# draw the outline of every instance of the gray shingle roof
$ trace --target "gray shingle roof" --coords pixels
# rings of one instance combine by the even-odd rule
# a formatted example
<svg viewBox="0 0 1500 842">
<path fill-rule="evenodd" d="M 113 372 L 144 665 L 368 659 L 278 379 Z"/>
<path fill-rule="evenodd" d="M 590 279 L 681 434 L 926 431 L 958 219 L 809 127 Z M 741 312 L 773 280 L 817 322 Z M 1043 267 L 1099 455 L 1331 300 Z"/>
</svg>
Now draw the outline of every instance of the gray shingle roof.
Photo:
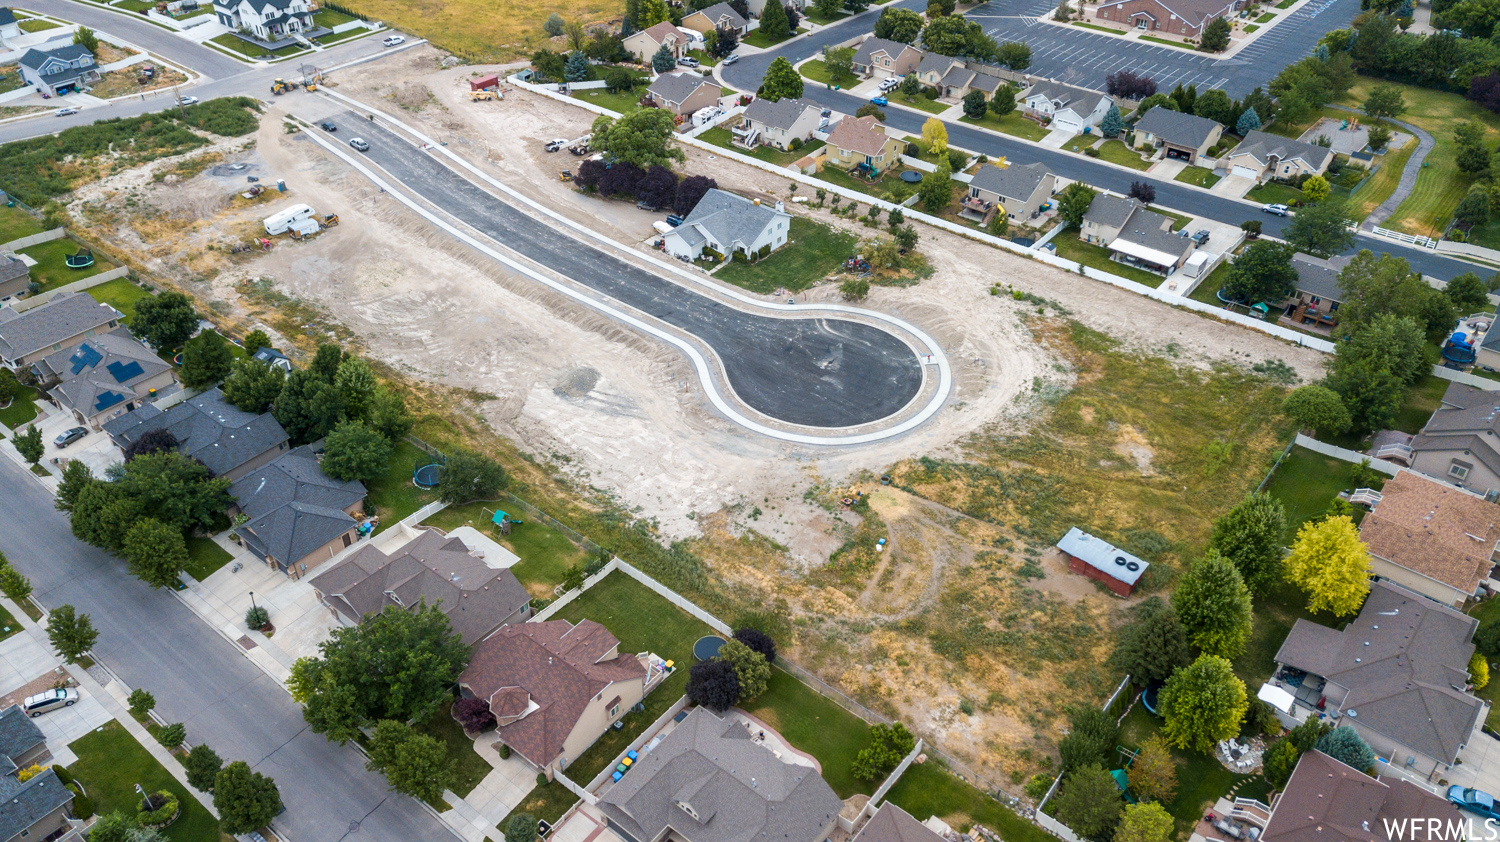
<svg viewBox="0 0 1500 842">
<path fill-rule="evenodd" d="M 1470 642 L 1478 621 L 1384 580 L 1373 582 L 1369 596 L 1358 617 L 1340 632 L 1299 619 L 1278 651 L 1275 661 L 1324 677 L 1332 684 L 1348 690 L 1348 697 L 1338 703 L 1330 692 L 1329 706 L 1349 716 L 1348 724 L 1358 724 L 1446 764 L 1451 764 L 1473 731 L 1484 703 L 1462 689 L 1468 682 L 1468 663 L 1476 647 Z"/>
<path fill-rule="evenodd" d="M 720 2 L 701 10 L 701 14 L 705 15 L 714 26 L 719 27 L 727 20 L 728 28 L 739 29 L 743 28 L 749 23 L 726 2 Z"/>
<path fill-rule="evenodd" d="M 999 77 L 983 72 L 978 72 L 973 79 L 969 82 L 969 86 L 974 89 L 982 90 L 987 94 L 994 94 L 1002 85 L 1006 84 L 1005 80 Z"/>
<path fill-rule="evenodd" d="M 0 757 L 10 765 L 7 774 L 16 768 L 15 759 L 23 756 L 45 742 L 45 736 L 18 705 L 11 705 L 0 712 Z"/>
<path fill-rule="evenodd" d="M 893 60 L 899 57 L 904 50 L 911 49 L 910 45 L 904 43 L 876 37 L 871 37 L 864 40 L 857 49 L 852 61 L 854 64 L 867 66 L 873 64 L 873 56 L 878 52 L 884 52 Z"/>
<path fill-rule="evenodd" d="M 1316 169 L 1322 169 L 1334 156 L 1333 151 L 1329 148 L 1267 133 L 1260 130 L 1253 130 L 1230 152 L 1229 156 L 1248 154 L 1263 166 L 1267 166 L 1273 157 L 1279 160 L 1299 159 Z"/>
<path fill-rule="evenodd" d="M 225 401 L 219 387 L 163 410 L 150 403 L 135 411 L 105 422 L 104 429 L 122 449 L 151 430 L 167 428 L 179 440 L 179 452 L 198 459 L 216 475 L 228 474 L 266 452 L 285 444 L 288 439 L 286 432 L 269 413 L 258 415 L 242 411 Z"/>
<path fill-rule="evenodd" d="M 809 109 L 818 108 L 799 99 L 784 99 L 773 101 L 758 97 L 748 105 L 744 114 L 745 119 L 770 127 L 787 130 Z"/>
<path fill-rule="evenodd" d="M 737 720 L 725 721 L 701 706 L 694 709 L 655 749 L 643 755 L 625 776 L 603 795 L 598 805 L 605 815 L 637 840 L 654 840 L 669 827 L 677 837 L 693 842 L 806 842 L 825 838 L 843 803 L 814 769 L 779 760 L 766 745 L 752 741 L 744 725 Z M 691 815 L 681 805 L 690 805 Z"/>
<path fill-rule="evenodd" d="M 86 64 L 93 65 L 93 55 L 87 48 L 77 44 L 69 44 L 48 50 L 33 48 L 24 53 L 19 60 L 20 64 L 34 70 L 38 70 L 50 58 L 55 58 L 65 61 L 72 62 L 87 57 Z"/>
<path fill-rule="evenodd" d="M 17 22 L 10 8 L 6 7 L 0 7 L 0 25 L 9 25 L 14 24 Z"/>
<path fill-rule="evenodd" d="M 1222 129 L 1221 124 L 1206 118 L 1161 107 L 1156 107 L 1149 110 L 1137 123 L 1135 129 L 1140 132 L 1145 132 L 1172 144 L 1197 149 L 1207 141 L 1216 128 Z"/>
<path fill-rule="evenodd" d="M 676 230 L 702 228 L 710 238 L 728 248 L 737 242 L 747 247 L 751 245 L 770 224 L 786 214 L 764 204 L 757 205 L 750 200 L 733 193 L 717 189 L 710 189 Z"/>
<path fill-rule="evenodd" d="M 966 87 L 973 78 L 977 75 L 974 71 L 962 66 L 955 66 L 949 70 L 939 82 L 939 84 L 945 87 Z"/>
<path fill-rule="evenodd" d="M 29 268 L 26 263 L 12 256 L 0 256 L 0 284 L 29 274 Z"/>
<path fill-rule="evenodd" d="M 1027 99 L 1036 96 L 1043 96 L 1052 101 L 1059 108 L 1071 108 L 1078 113 L 1086 115 L 1092 112 L 1102 100 L 1110 99 L 1105 93 L 1047 80 L 1043 80 L 1035 83 L 1027 93 Z"/>
<path fill-rule="evenodd" d="M 927 827 L 903 809 L 891 802 L 885 801 L 854 838 L 853 842 L 945 842 L 945 838 Z"/>
<path fill-rule="evenodd" d="M 1171 230 L 1172 219 L 1138 207 L 1122 228 L 1117 239 L 1177 257 L 1181 256 L 1195 245 L 1193 241 Z"/>
<path fill-rule="evenodd" d="M 311 448 L 303 446 L 240 478 L 229 488 L 241 510 L 252 518 L 236 530 L 244 540 L 262 552 L 286 564 L 294 564 L 353 528 L 357 522 L 344 510 L 364 499 L 367 489 L 358 481 L 339 482 L 323 473 Z"/>
<path fill-rule="evenodd" d="M 662 74 L 648 87 L 648 93 L 657 98 L 673 103 L 681 103 L 704 85 L 713 85 L 717 91 L 717 84 L 696 73 L 684 72 Z"/>
<path fill-rule="evenodd" d="M 1101 194 L 1095 197 L 1084 217 L 1084 221 L 1110 228 L 1119 228 L 1124 227 L 1131 214 L 1141 206 L 1133 200 Z"/>
<path fill-rule="evenodd" d="M 1329 259 L 1325 259 L 1302 253 L 1296 253 L 1292 258 L 1292 266 L 1296 270 L 1298 278 L 1295 286 L 1298 290 L 1318 297 L 1325 300 L 1341 302 L 1344 296 L 1338 280 L 1339 274 L 1349 263 L 1352 258 L 1348 256 L 1336 256 Z"/>
<path fill-rule="evenodd" d="M 1480 344 L 1483 348 L 1490 350 L 1500 350 L 1500 328 L 1495 327 L 1497 323 L 1500 323 L 1500 319 L 1495 319 L 1491 324 Z"/>
<path fill-rule="evenodd" d="M 169 371 L 172 367 L 131 336 L 127 328 L 121 327 L 109 333 L 90 338 L 74 348 L 65 349 L 48 356 L 38 366 L 56 375 L 62 381 L 48 393 L 62 405 L 90 416 L 126 402 L 150 397 L 148 392 L 135 386 Z"/>
<path fill-rule="evenodd" d="M 72 801 L 74 796 L 61 782 L 52 768 L 48 768 L 23 784 L 13 777 L 0 775 L 0 839 L 11 839 L 30 829 L 39 821 Z"/>
<path fill-rule="evenodd" d="M 1050 174 L 1045 165 L 1038 163 L 1024 165 L 1014 165 L 1006 168 L 990 165 L 982 166 L 970 182 L 970 186 L 1007 198 L 1024 202 L 1030 199 L 1045 179 Z"/>
<path fill-rule="evenodd" d="M 67 341 L 88 331 L 106 326 L 123 316 L 111 306 L 97 301 L 85 293 L 70 293 L 57 296 L 47 303 L 20 313 L 9 307 L 0 308 L 0 358 L 13 360 Z"/>
<path fill-rule="evenodd" d="M 1181 18 L 1191 26 L 1195 28 L 1201 27 L 1208 19 L 1231 10 L 1234 0 L 1156 0 L 1158 5 Z M 1102 6 L 1115 5 L 1129 0 L 1113 0 L 1113 2 L 1104 2 Z"/>
<path fill-rule="evenodd" d="M 962 61 L 956 58 L 927 51 L 913 71 L 919 74 L 933 72 L 947 73 L 954 64 L 962 64 Z"/>
</svg>

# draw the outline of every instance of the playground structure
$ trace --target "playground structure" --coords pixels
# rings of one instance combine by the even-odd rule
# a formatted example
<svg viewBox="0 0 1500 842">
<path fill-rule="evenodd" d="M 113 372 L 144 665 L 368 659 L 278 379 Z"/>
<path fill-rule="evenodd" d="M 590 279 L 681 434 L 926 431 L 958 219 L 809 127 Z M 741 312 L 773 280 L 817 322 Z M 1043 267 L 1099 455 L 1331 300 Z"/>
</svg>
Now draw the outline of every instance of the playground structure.
<svg viewBox="0 0 1500 842">
<path fill-rule="evenodd" d="M 78 251 L 66 257 L 65 260 L 66 266 L 71 269 L 80 270 L 94 266 L 95 260 L 92 251 L 89 247 L 81 247 Z"/>
<path fill-rule="evenodd" d="M 511 517 L 506 511 L 482 509 L 482 511 L 491 511 L 491 523 L 494 524 L 502 535 L 510 535 L 513 526 L 523 524 L 524 521 Z"/>
<path fill-rule="evenodd" d="M 1449 367 L 1464 366 L 1474 363 L 1477 356 L 1472 343 L 1464 332 L 1460 330 L 1453 333 L 1444 345 L 1441 354 L 1445 361 L 1444 365 Z"/>
</svg>

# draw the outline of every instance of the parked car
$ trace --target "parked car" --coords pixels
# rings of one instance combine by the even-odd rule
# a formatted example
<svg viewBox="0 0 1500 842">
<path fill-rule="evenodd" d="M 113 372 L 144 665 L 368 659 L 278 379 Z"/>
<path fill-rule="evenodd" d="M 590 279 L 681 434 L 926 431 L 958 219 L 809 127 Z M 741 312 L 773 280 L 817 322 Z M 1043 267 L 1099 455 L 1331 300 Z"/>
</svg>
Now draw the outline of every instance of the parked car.
<svg viewBox="0 0 1500 842">
<path fill-rule="evenodd" d="M 675 214 L 667 216 L 666 222 L 674 228 L 679 226 L 684 223 L 684 218 Z"/>
<path fill-rule="evenodd" d="M 326 132 L 337 132 L 338 129 L 336 125 L 330 121 L 325 120 L 320 123 L 319 127 Z"/>
<path fill-rule="evenodd" d="M 678 60 L 678 65 L 691 68 L 698 68 L 700 65 L 699 61 L 691 57 L 685 56 Z"/>
<path fill-rule="evenodd" d="M 178 103 L 183 106 L 191 105 L 196 103 L 200 100 L 194 96 L 183 96 L 178 98 Z"/>
<path fill-rule="evenodd" d="M 1467 810 L 1483 817 L 1500 819 L 1500 809 L 1491 795 L 1479 790 L 1454 785 L 1449 787 L 1446 796 L 1449 801 L 1462 809 Z"/>
<path fill-rule="evenodd" d="M 79 426 L 69 429 L 57 436 L 53 443 L 59 449 L 67 447 L 70 444 L 86 436 L 89 432 L 87 428 Z"/>
<path fill-rule="evenodd" d="M 394 35 L 386 38 L 383 41 L 384 46 L 388 47 L 395 46 L 402 44 L 405 40 L 404 36 L 398 35 Z"/>
<path fill-rule="evenodd" d="M 352 148 L 362 152 L 367 152 L 370 148 L 369 144 L 361 138 L 356 137 L 350 139 L 349 144 Z"/>
<path fill-rule="evenodd" d="M 544 149 L 548 152 L 556 152 L 567 146 L 569 142 L 568 139 L 557 138 L 549 141 L 545 144 Z"/>
<path fill-rule="evenodd" d="M 1181 236 L 1192 239 L 1196 245 L 1200 247 L 1206 244 L 1211 237 L 1211 233 L 1206 229 L 1202 229 L 1196 232 L 1190 233 L 1185 229 L 1181 232 Z"/>
<path fill-rule="evenodd" d="M 878 89 L 882 92 L 888 92 L 900 86 L 902 79 L 895 77 L 889 77 L 879 82 Z"/>
<path fill-rule="evenodd" d="M 740 59 L 739 53 L 732 53 L 723 60 L 722 64 L 726 66 L 737 63 Z"/>
<path fill-rule="evenodd" d="M 79 700 L 79 692 L 75 689 L 53 689 L 26 698 L 22 704 L 22 708 L 30 717 L 35 718 L 56 708 L 71 706 Z"/>
<path fill-rule="evenodd" d="M 1265 205 L 1263 209 L 1265 212 L 1284 217 L 1289 215 L 1290 210 L 1286 204 L 1275 203 Z"/>
<path fill-rule="evenodd" d="M 885 96 L 876 96 L 869 101 L 876 106 L 888 106 L 888 101 Z"/>
<path fill-rule="evenodd" d="M 55 116 L 66 116 L 73 115 L 78 113 L 78 109 L 70 107 L 65 107 L 55 110 Z"/>
</svg>

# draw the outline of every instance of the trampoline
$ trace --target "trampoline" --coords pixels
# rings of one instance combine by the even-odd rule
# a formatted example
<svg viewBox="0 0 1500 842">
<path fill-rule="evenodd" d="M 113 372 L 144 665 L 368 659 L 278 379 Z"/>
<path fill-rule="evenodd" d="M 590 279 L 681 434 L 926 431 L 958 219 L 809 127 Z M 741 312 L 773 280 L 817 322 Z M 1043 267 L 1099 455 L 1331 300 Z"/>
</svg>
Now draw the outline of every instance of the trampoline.
<svg viewBox="0 0 1500 842">
<path fill-rule="evenodd" d="M 65 258 L 65 262 L 68 268 L 73 269 L 81 269 L 88 268 L 94 265 L 95 259 L 90 248 L 85 247 Z"/>
<path fill-rule="evenodd" d="M 441 476 L 442 465 L 434 463 L 417 467 L 414 471 L 413 483 L 420 488 L 429 489 L 437 485 Z"/>
<path fill-rule="evenodd" d="M 1472 343 L 1464 332 L 1456 330 L 1445 344 L 1441 352 L 1444 359 L 1452 363 L 1465 364 L 1473 363 L 1476 359 L 1476 353 Z"/>
<path fill-rule="evenodd" d="M 726 641 L 723 637 L 716 635 L 707 635 L 697 640 L 693 647 L 693 653 L 696 661 L 707 660 L 716 657 L 719 651 Z"/>
<path fill-rule="evenodd" d="M 1141 701 L 1144 707 L 1150 712 L 1158 715 L 1157 706 L 1158 695 L 1162 685 L 1154 683 L 1146 688 L 1141 697 Z"/>
<path fill-rule="evenodd" d="M 922 178 L 922 174 L 919 172 L 908 170 L 902 172 L 900 175 L 901 180 L 907 183 L 914 184 L 921 182 Z"/>
</svg>

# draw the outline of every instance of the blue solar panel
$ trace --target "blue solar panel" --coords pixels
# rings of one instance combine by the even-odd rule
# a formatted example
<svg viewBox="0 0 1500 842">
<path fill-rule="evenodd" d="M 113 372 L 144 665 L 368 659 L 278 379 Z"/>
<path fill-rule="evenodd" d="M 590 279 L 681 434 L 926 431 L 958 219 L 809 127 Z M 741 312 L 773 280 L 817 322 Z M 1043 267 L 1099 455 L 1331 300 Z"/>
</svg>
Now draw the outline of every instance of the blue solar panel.
<svg viewBox="0 0 1500 842">
<path fill-rule="evenodd" d="M 143 368 L 139 362 L 133 360 L 127 363 L 115 361 L 105 367 L 118 383 L 124 383 L 143 374 Z"/>
<path fill-rule="evenodd" d="M 121 394 L 110 391 L 104 391 L 99 394 L 96 400 L 94 408 L 96 412 L 101 411 L 124 401 L 125 397 Z"/>
<path fill-rule="evenodd" d="M 69 362 L 72 374 L 76 375 L 85 369 L 97 365 L 102 359 L 102 353 L 86 343 L 79 346 L 78 350 L 70 357 Z"/>
</svg>

